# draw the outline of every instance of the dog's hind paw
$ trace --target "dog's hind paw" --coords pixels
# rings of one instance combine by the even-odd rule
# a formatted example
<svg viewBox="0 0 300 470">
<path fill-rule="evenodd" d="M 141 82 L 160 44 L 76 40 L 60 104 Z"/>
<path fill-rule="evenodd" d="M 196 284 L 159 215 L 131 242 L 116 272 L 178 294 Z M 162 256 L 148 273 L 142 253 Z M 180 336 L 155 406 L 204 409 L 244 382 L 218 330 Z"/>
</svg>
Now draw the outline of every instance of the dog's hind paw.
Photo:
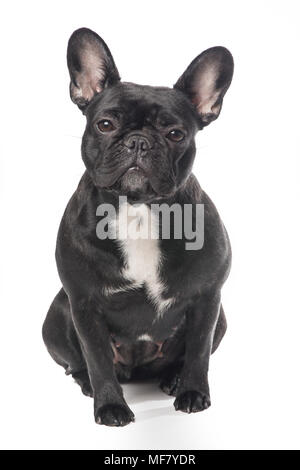
<svg viewBox="0 0 300 470">
<path fill-rule="evenodd" d="M 84 395 L 89 397 L 93 397 L 93 392 L 87 370 L 83 370 L 81 371 L 76 373 L 72 373 L 72 376 L 77 384 L 81 387 L 81 390 Z"/>
<path fill-rule="evenodd" d="M 161 381 L 160 386 L 161 390 L 168 395 L 177 397 L 176 396 L 179 388 L 180 379 L 178 374 L 175 374 L 170 377 L 165 378 Z"/>
</svg>

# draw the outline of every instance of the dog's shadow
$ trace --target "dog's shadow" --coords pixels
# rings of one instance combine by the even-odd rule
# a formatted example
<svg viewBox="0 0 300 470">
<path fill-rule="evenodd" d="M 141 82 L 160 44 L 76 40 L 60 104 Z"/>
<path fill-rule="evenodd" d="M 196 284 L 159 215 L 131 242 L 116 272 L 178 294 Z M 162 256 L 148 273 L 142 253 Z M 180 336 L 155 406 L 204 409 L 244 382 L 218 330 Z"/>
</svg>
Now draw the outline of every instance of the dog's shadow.
<svg viewBox="0 0 300 470">
<path fill-rule="evenodd" d="M 148 401 L 166 400 L 170 400 L 172 398 L 166 394 L 160 389 L 157 381 L 153 380 L 145 380 L 141 381 L 134 381 L 127 383 L 123 383 L 122 387 L 126 396 L 127 403 L 136 404 Z"/>
<path fill-rule="evenodd" d="M 128 406 L 135 405 L 142 403 L 153 402 L 161 401 L 168 402 L 168 406 L 159 407 L 155 407 L 138 412 L 138 420 L 142 421 L 157 417 L 174 414 L 173 404 L 174 398 L 167 395 L 160 389 L 157 381 L 148 380 L 141 382 L 137 381 L 128 383 L 122 385 Z"/>
</svg>

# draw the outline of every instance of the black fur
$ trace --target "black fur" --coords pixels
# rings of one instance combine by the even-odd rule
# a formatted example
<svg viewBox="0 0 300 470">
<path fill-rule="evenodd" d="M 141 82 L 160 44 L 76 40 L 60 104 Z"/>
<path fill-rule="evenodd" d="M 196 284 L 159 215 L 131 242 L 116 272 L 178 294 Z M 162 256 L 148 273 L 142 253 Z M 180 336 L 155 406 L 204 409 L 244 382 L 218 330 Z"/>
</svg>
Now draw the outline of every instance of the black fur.
<svg viewBox="0 0 300 470">
<path fill-rule="evenodd" d="M 215 207 L 191 173 L 195 152 L 194 138 L 197 131 L 217 117 L 221 107 L 223 97 L 231 81 L 233 66 L 231 54 L 225 48 L 212 48 L 196 59 L 172 89 L 143 86 L 120 82 L 118 72 L 107 46 L 98 35 L 84 28 L 73 33 L 68 46 L 68 63 L 71 79 L 70 95 L 87 117 L 87 123 L 82 142 L 82 156 L 87 169 L 66 209 L 58 233 L 56 256 L 58 270 L 63 286 L 51 305 L 43 327 L 43 337 L 50 354 L 81 387 L 84 394 L 94 397 L 95 422 L 110 425 L 126 425 L 135 418 L 125 401 L 119 381 L 147 377 L 161 377 L 161 387 L 166 393 L 176 396 L 175 409 L 187 412 L 201 411 L 211 405 L 207 375 L 210 355 L 218 346 L 226 330 L 226 322 L 221 302 L 221 288 L 229 273 L 231 254 L 228 236 Z M 161 239 L 159 243 L 163 256 L 160 276 L 166 287 L 164 294 L 165 298 L 176 297 L 176 302 L 159 318 L 153 304 L 146 294 L 145 287 L 107 295 L 104 289 L 126 287 L 127 280 L 120 275 L 125 263 L 116 240 L 100 240 L 96 235 L 96 226 L 99 220 L 95 213 L 99 204 L 109 202 L 117 207 L 118 195 L 127 195 L 129 200 L 143 203 L 192 204 L 202 203 L 205 207 L 205 230 L 203 249 L 189 251 L 185 249 L 185 239 L 175 239 L 172 230 L 170 240 Z M 215 96 L 208 111 L 203 105 L 204 88 L 197 93 L 196 86 L 203 87 L 202 75 L 212 64 L 217 75 L 214 79 Z M 109 119 L 114 125 L 113 132 L 101 133 L 96 125 L 102 119 Z M 174 142 L 167 137 L 173 128 L 181 130 L 185 136 L 181 142 Z M 137 341 L 137 337 L 146 333 L 152 336 L 152 341 Z M 128 169 L 134 165 L 139 167 L 138 175 L 133 176 Z M 98 68 L 93 76 L 92 63 Z"/>
</svg>

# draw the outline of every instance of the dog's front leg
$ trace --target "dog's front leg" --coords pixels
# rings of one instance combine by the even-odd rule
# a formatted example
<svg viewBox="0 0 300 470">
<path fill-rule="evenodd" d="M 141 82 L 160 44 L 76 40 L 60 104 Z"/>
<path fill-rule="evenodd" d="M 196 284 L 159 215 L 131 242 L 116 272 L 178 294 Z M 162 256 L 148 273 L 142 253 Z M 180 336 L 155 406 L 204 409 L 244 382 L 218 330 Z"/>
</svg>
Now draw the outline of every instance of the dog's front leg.
<svg viewBox="0 0 300 470">
<path fill-rule="evenodd" d="M 127 424 L 134 420 L 134 415 L 124 400 L 122 389 L 117 379 L 114 368 L 113 361 L 113 355 L 110 340 L 110 335 L 108 331 L 104 317 L 88 300 L 78 300 L 71 301 L 73 321 L 79 338 L 87 365 L 90 379 L 94 394 L 94 407 L 95 419 L 98 424 L 103 424 L 111 426 L 122 426 Z"/>
<path fill-rule="evenodd" d="M 220 309 L 220 292 L 204 295 L 198 298 L 186 315 L 186 344 L 184 365 L 180 377 L 180 383 L 176 399 L 174 403 L 175 409 L 183 411 L 188 413 L 202 411 L 210 406 L 210 400 L 208 380 L 208 374 L 209 362 L 213 341 L 214 333 Z"/>
</svg>

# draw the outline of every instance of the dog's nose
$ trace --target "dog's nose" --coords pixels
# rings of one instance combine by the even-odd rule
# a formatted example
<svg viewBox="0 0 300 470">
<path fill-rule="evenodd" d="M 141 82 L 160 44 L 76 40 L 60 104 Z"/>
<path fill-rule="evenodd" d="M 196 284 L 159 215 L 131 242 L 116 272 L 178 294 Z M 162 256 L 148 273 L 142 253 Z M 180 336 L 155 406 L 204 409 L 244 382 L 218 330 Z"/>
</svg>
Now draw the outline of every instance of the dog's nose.
<svg viewBox="0 0 300 470">
<path fill-rule="evenodd" d="M 149 141 L 145 136 L 137 135 L 132 135 L 128 137 L 127 138 L 124 143 L 127 148 L 133 152 L 135 152 L 138 154 L 142 154 L 151 148 L 150 142 Z"/>
</svg>

